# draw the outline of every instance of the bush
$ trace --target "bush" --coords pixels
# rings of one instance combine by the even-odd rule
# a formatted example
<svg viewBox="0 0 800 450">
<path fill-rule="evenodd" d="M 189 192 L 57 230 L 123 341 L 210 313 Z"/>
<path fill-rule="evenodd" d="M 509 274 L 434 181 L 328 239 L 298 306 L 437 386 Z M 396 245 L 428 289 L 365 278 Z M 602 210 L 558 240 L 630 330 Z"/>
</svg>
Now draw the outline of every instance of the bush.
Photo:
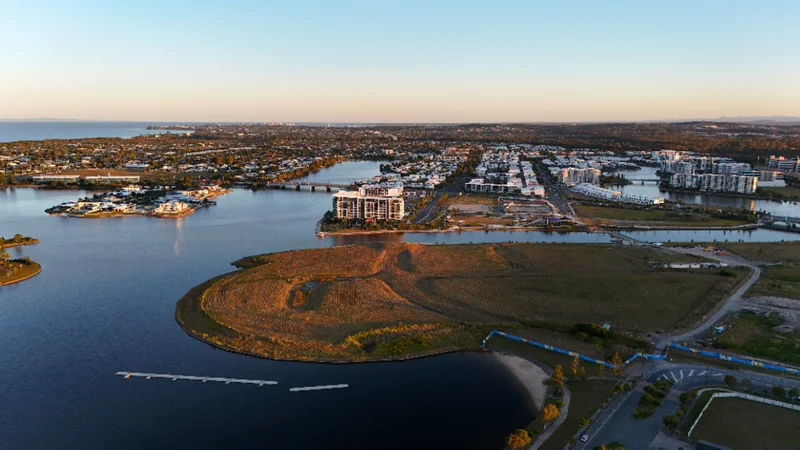
<svg viewBox="0 0 800 450">
<path fill-rule="evenodd" d="M 597 337 L 603 340 L 607 339 L 609 336 L 609 332 L 604 328 L 596 324 L 588 323 L 580 323 L 573 326 L 573 333 L 577 334 L 582 332 L 592 337 Z"/>
<path fill-rule="evenodd" d="M 726 385 L 733 387 L 736 386 L 737 382 L 738 381 L 736 377 L 731 375 L 726 375 L 724 379 Z"/>
<path fill-rule="evenodd" d="M 680 400 L 681 404 L 685 406 L 696 398 L 696 393 L 692 392 L 685 392 L 680 395 Z"/>
<path fill-rule="evenodd" d="M 585 341 L 589 339 L 589 335 L 587 333 L 583 332 L 579 332 L 575 334 L 577 338 L 583 341 Z"/>
<path fill-rule="evenodd" d="M 663 421 L 664 425 L 673 430 L 677 427 L 680 421 L 680 418 L 676 415 L 669 415 L 664 417 Z"/>
<path fill-rule="evenodd" d="M 589 338 L 589 343 L 593 345 L 600 346 L 602 346 L 604 342 L 603 341 L 601 338 L 594 336 Z"/>
</svg>

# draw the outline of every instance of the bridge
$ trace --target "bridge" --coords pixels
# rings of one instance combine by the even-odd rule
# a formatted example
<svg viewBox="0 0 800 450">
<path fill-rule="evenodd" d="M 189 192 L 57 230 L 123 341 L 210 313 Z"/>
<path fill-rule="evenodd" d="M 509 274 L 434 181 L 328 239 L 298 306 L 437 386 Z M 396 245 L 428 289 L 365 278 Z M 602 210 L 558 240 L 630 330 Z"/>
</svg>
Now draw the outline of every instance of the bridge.
<svg viewBox="0 0 800 450">
<path fill-rule="evenodd" d="M 331 192 L 334 190 L 345 190 L 354 187 L 354 184 L 348 184 L 324 182 L 294 181 L 289 181 L 287 182 L 271 182 L 266 184 L 266 187 L 272 189 L 292 189 L 296 191 L 306 190 L 315 192 L 319 189 L 320 191 Z"/>
<path fill-rule="evenodd" d="M 789 224 L 800 224 L 800 217 L 776 216 L 766 216 L 762 218 L 764 222 L 774 223 L 775 222 L 783 222 Z"/>
</svg>

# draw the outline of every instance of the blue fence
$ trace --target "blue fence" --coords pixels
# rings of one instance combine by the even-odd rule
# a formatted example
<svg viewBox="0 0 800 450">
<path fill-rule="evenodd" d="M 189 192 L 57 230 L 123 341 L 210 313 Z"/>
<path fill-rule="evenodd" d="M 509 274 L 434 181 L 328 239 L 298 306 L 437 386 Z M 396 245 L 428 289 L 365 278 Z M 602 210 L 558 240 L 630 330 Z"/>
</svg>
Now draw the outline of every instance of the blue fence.
<svg viewBox="0 0 800 450">
<path fill-rule="evenodd" d="M 762 368 L 773 371 L 794 375 L 800 375 L 800 370 L 752 360 L 735 357 L 713 352 L 699 350 L 676 344 L 670 344 L 670 348 L 671 348 L 685 352 L 696 354 L 706 357 L 748 366 Z"/>
<path fill-rule="evenodd" d="M 556 353 L 572 357 L 578 356 L 579 359 L 593 364 L 600 365 L 610 369 L 614 369 L 618 368 L 616 365 L 580 354 L 580 353 L 570 351 L 546 344 L 512 335 L 498 331 L 493 331 L 483 340 L 483 348 L 486 348 L 486 344 L 489 339 L 494 336 L 500 336 L 517 342 L 529 344 L 529 345 Z M 665 360 L 667 355 L 653 355 L 637 353 L 628 360 L 624 362 L 623 367 L 627 366 L 634 361 L 638 359 L 653 360 Z"/>
<path fill-rule="evenodd" d="M 752 360 L 735 357 L 713 352 L 699 350 L 677 344 L 670 344 L 670 348 L 711 358 L 752 367 L 756 367 L 787 374 L 796 375 L 800 375 L 800 370 Z M 523 343 L 560 354 L 572 357 L 578 356 L 580 360 L 614 369 L 618 367 L 607 362 L 598 360 L 578 353 L 566 350 L 546 344 L 523 338 L 498 331 L 492 331 L 484 340 L 482 345 L 485 350 L 487 342 L 492 336 L 500 336 L 518 342 Z M 636 353 L 631 358 L 624 362 L 623 367 L 626 367 L 638 359 L 653 360 L 667 360 L 667 355 L 656 355 Z"/>
</svg>

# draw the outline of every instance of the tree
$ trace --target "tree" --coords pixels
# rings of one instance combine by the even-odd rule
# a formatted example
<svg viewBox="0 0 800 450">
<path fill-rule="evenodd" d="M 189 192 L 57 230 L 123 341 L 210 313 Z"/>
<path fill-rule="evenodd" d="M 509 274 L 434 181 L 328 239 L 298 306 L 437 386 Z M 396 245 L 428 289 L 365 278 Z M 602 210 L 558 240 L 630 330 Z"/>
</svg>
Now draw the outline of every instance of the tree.
<svg viewBox="0 0 800 450">
<path fill-rule="evenodd" d="M 555 420 L 560 416 L 560 412 L 558 408 L 553 404 L 549 404 L 544 407 L 543 411 L 543 415 L 542 417 L 544 422 L 548 424 Z"/>
<path fill-rule="evenodd" d="M 671 429 L 676 429 L 680 421 L 680 418 L 676 415 L 669 415 L 664 417 L 663 421 L 664 425 Z"/>
<path fill-rule="evenodd" d="M 571 363 L 571 375 L 576 378 L 581 377 L 579 378 L 585 377 L 586 373 L 586 369 L 581 366 L 579 355 L 576 354 L 573 359 Z"/>
<path fill-rule="evenodd" d="M 794 400 L 798 399 L 799 396 L 800 398 L 800 391 L 798 391 L 798 388 L 794 387 L 789 391 L 789 395 L 792 400 Z"/>
<path fill-rule="evenodd" d="M 557 365 L 554 370 L 554 374 L 551 378 L 552 383 L 558 387 L 563 387 L 565 383 L 565 380 L 562 367 L 561 365 Z"/>
<path fill-rule="evenodd" d="M 624 362 L 622 358 L 617 351 L 612 359 L 611 364 L 615 366 L 612 370 L 614 375 L 620 377 L 624 372 Z"/>
<path fill-rule="evenodd" d="M 725 384 L 731 387 L 733 387 L 737 385 L 737 378 L 734 376 L 730 375 L 726 375 L 724 379 Z"/>
<path fill-rule="evenodd" d="M 605 365 L 601 364 L 598 368 L 598 372 L 597 373 L 598 377 L 603 377 L 605 373 Z"/>
<path fill-rule="evenodd" d="M 772 390 L 773 397 L 774 396 L 782 399 L 786 397 L 786 391 L 784 387 L 780 386 L 775 386 Z"/>
<path fill-rule="evenodd" d="M 509 435 L 506 441 L 506 448 L 509 450 L 522 450 L 527 448 L 532 444 L 532 440 L 529 434 L 526 430 L 521 429 L 517 429 Z"/>
</svg>

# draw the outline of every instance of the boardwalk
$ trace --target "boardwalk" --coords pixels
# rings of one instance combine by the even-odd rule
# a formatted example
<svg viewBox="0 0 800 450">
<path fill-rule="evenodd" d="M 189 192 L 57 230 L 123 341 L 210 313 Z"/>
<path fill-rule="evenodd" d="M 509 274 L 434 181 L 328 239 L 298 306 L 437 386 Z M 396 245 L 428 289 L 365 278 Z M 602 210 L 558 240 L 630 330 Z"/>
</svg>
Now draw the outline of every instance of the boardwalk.
<svg viewBox="0 0 800 450">
<path fill-rule="evenodd" d="M 121 371 L 116 373 L 117 376 L 121 376 L 127 379 L 134 377 L 144 378 L 148 380 L 155 379 L 163 379 L 175 381 L 182 380 L 188 381 L 213 382 L 219 382 L 227 384 L 235 383 L 256 385 L 260 386 L 269 385 L 278 385 L 276 381 L 244 379 L 200 376 L 180 375 L 167 374 L 128 372 L 123 372 Z"/>
</svg>

